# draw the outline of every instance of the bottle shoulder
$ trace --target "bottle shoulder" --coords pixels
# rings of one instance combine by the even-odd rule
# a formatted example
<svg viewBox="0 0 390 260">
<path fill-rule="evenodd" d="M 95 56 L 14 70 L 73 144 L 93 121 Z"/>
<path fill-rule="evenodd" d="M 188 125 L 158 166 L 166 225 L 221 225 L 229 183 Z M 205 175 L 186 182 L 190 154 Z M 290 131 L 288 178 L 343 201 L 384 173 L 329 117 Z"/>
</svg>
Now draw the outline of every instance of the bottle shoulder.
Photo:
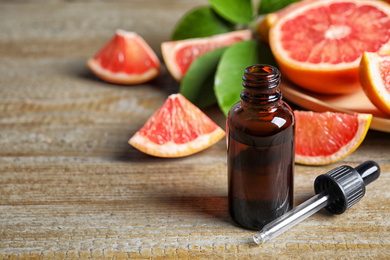
<svg viewBox="0 0 390 260">
<path fill-rule="evenodd" d="M 285 101 L 280 101 L 278 105 L 270 107 L 265 107 L 261 109 L 244 108 L 239 102 L 234 105 L 228 115 L 227 120 L 227 124 L 229 128 L 234 131 L 234 129 L 252 135 L 260 136 L 271 135 L 282 131 L 288 128 L 293 128 L 295 124 L 295 120 L 293 112 L 289 105 Z"/>
</svg>

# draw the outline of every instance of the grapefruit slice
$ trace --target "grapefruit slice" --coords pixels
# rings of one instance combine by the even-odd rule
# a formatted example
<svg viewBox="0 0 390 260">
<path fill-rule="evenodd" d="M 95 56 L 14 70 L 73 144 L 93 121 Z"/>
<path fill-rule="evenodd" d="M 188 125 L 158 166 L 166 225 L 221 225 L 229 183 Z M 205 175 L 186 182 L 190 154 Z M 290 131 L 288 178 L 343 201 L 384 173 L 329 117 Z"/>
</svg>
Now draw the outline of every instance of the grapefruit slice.
<svg viewBox="0 0 390 260">
<path fill-rule="evenodd" d="M 357 149 L 364 139 L 371 123 L 372 114 L 354 114 L 327 112 L 322 113 L 309 111 L 294 111 L 296 122 L 295 147 L 295 162 L 306 165 L 323 165 L 332 163 L 341 160 Z"/>
<path fill-rule="evenodd" d="M 115 36 L 92 58 L 88 60 L 87 65 L 89 68 L 95 75 L 104 80 L 111 83 L 132 85 L 133 84 L 140 84 L 151 80 L 159 75 L 160 69 L 160 61 L 154 52 L 141 36 L 133 32 L 129 32 L 122 30 L 117 30 Z"/>
<path fill-rule="evenodd" d="M 382 1 L 352 0 L 330 0 L 326 1 L 308 1 L 289 10 L 276 20 L 271 27 L 269 35 L 269 44 L 282 73 L 294 83 L 311 91 L 329 94 L 342 94 L 357 91 L 360 87 L 358 72 L 359 63 L 364 51 L 386 53 L 390 51 L 390 5 Z"/>
<path fill-rule="evenodd" d="M 373 104 L 379 109 L 385 113 L 390 115 L 390 55 L 379 55 L 376 53 L 370 53 L 364 52 L 360 65 L 359 70 L 360 81 L 364 91 Z"/>
<path fill-rule="evenodd" d="M 252 31 L 248 28 L 247 30 L 235 31 L 216 35 L 209 37 L 195 38 L 177 41 L 163 42 L 161 46 L 163 58 L 168 69 L 172 76 L 179 82 L 185 74 L 192 62 L 198 57 L 210 51 L 218 48 L 232 45 L 237 42 L 252 39 Z"/>
<path fill-rule="evenodd" d="M 147 154 L 158 157 L 181 157 L 190 155 L 203 150 L 209 147 L 217 142 L 225 135 L 224 131 L 198 108 L 180 94 L 171 94 L 157 112 L 151 116 L 144 126 L 129 140 L 129 144 L 141 151 Z"/>
</svg>

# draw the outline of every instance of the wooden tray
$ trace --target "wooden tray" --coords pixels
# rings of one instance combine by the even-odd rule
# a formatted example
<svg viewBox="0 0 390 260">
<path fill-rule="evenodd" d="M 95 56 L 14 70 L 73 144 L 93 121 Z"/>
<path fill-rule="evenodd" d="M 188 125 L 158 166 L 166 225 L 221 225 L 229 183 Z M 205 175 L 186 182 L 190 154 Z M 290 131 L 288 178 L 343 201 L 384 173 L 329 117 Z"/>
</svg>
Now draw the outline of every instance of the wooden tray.
<svg viewBox="0 0 390 260">
<path fill-rule="evenodd" d="M 285 79 L 284 78 L 280 86 L 284 98 L 303 108 L 320 112 L 326 111 L 341 112 L 348 112 L 369 113 L 373 115 L 372 121 L 369 129 L 371 129 L 390 133 L 390 116 L 383 113 L 376 108 L 367 97 L 363 91 L 363 90 L 352 94 L 340 95 L 325 95 L 313 93 L 305 90 L 297 86 Z"/>
</svg>

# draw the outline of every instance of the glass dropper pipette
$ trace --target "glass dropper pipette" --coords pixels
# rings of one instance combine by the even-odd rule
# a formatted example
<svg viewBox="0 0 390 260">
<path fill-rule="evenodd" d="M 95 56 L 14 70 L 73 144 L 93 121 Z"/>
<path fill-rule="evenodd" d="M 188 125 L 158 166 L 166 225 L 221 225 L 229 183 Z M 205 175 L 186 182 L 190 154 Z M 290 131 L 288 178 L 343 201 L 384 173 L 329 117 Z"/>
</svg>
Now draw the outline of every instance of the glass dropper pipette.
<svg viewBox="0 0 390 260">
<path fill-rule="evenodd" d="M 336 168 L 323 175 L 318 176 L 314 183 L 315 191 L 317 195 L 311 198 L 285 214 L 264 226 L 263 229 L 254 235 L 253 239 L 256 244 L 260 244 L 274 238 L 318 211 L 324 207 L 333 214 L 341 214 L 359 201 L 365 195 L 365 186 L 377 179 L 380 174 L 380 167 L 375 161 L 367 161 L 354 168 L 345 165 Z"/>
</svg>

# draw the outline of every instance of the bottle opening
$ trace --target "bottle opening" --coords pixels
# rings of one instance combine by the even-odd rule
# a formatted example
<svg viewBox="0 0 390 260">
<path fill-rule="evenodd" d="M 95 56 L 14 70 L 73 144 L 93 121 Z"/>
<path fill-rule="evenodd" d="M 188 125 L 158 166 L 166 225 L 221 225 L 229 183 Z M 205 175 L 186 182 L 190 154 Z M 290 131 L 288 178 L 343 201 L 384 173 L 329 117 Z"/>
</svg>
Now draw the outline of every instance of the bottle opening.
<svg viewBox="0 0 390 260">
<path fill-rule="evenodd" d="M 243 80 L 243 84 L 244 88 L 260 88 L 274 88 L 278 86 L 280 81 L 280 73 L 278 69 L 270 65 L 260 64 L 256 65 L 253 65 L 246 68 L 244 73 Z"/>
<path fill-rule="evenodd" d="M 265 76 L 275 74 L 278 72 L 274 71 L 274 69 L 273 67 L 264 65 L 256 65 L 249 67 L 248 70 L 250 73 L 259 75 L 263 75 Z"/>
</svg>

